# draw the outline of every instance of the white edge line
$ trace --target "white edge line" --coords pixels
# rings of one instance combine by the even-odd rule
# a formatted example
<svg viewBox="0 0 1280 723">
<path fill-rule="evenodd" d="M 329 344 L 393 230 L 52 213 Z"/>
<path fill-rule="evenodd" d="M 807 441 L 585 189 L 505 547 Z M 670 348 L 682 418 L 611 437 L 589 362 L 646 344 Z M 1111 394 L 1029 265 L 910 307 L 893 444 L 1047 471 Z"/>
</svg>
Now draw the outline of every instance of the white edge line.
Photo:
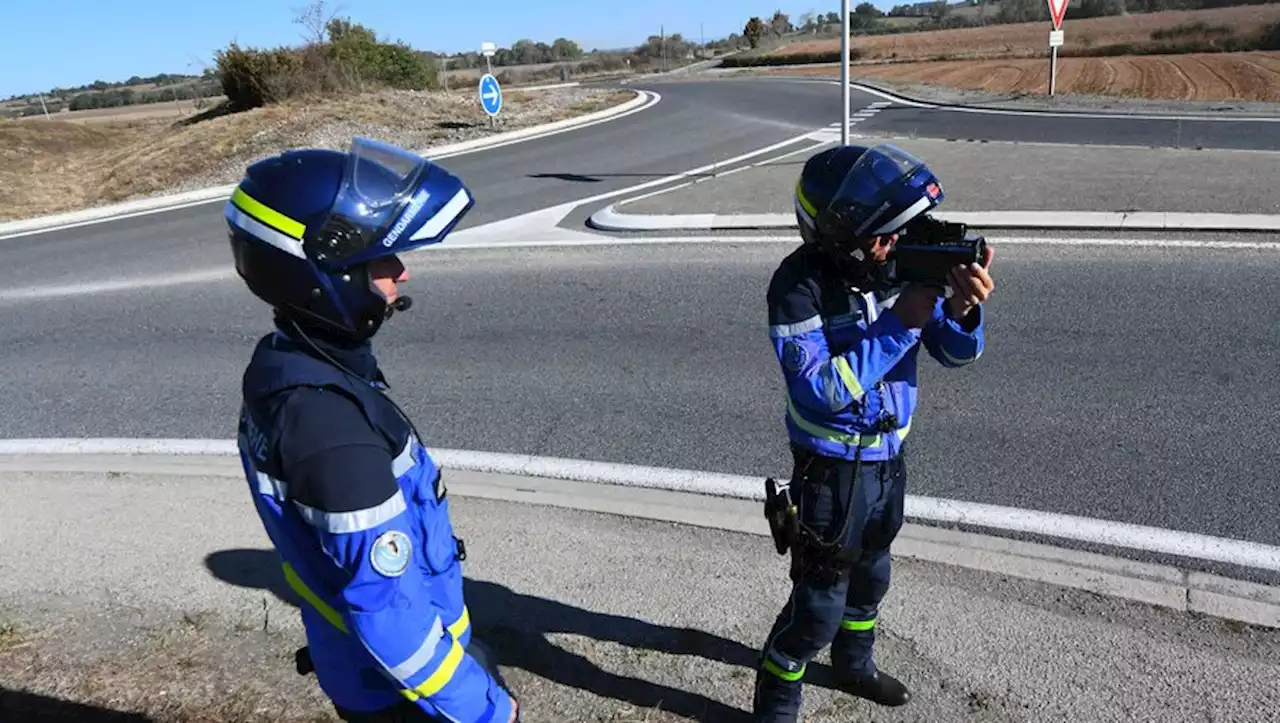
<svg viewBox="0 0 1280 723">
<path fill-rule="evenodd" d="M 940 212 L 935 214 L 939 219 L 962 222 L 974 227 L 995 228 L 1121 230 L 1280 231 L 1280 214 L 1238 214 L 1167 212 L 1114 213 L 1108 212 L 1016 211 L 972 211 L 968 212 Z M 589 219 L 591 227 L 608 231 L 649 231 L 683 229 L 741 229 L 746 228 L 787 229 L 796 228 L 796 218 L 790 213 L 737 214 L 632 214 L 619 211 L 619 207 L 638 198 L 600 208 Z"/>
<path fill-rule="evenodd" d="M 177 210 L 226 200 L 237 184 L 225 184 L 198 190 L 134 200 L 121 203 L 31 218 L 0 222 L 0 241 Z M 634 90 L 638 97 L 617 106 L 582 116 L 516 130 L 490 137 L 422 149 L 419 153 L 430 160 L 440 160 L 536 140 L 618 119 L 649 109 L 661 101 L 661 94 L 644 90 Z"/>
<path fill-rule="evenodd" d="M 1280 548 L 1255 542 L 1063 514 L 912 495 L 906 495 L 906 515 L 910 518 L 1012 531 L 1276 571 L 1280 571 Z M 585 482 L 666 490 L 757 501 L 763 499 L 763 474 L 760 478 L 719 473 L 538 456 L 449 449 L 429 449 L 441 467 L 478 472 L 544 477 Z M 0 455 L 166 455 L 235 457 L 239 454 L 234 440 L 207 439 L 37 438 L 0 440 Z"/>
<path fill-rule="evenodd" d="M 424 254 L 505 249 L 615 247 L 651 245 L 784 244 L 800 244 L 800 238 L 795 235 L 752 234 L 748 235 L 614 237 L 610 236 L 538 239 L 532 240 L 464 242 L 455 244 L 444 243 L 427 246 L 414 252 Z M 28 287 L 0 290 L 0 302 L 16 302 L 158 287 L 231 280 L 237 278 L 233 268 L 215 268 L 209 270 L 189 272 L 168 277 L 113 280 L 56 286 Z M 1202 250 L 1254 250 L 1280 252 L 1280 242 L 1259 242 L 1171 239 L 1008 237 L 990 235 L 986 238 L 994 245 L 1059 246 L 1089 246 Z M 406 263 L 410 269 L 420 269 L 423 262 L 416 257 Z"/>
</svg>

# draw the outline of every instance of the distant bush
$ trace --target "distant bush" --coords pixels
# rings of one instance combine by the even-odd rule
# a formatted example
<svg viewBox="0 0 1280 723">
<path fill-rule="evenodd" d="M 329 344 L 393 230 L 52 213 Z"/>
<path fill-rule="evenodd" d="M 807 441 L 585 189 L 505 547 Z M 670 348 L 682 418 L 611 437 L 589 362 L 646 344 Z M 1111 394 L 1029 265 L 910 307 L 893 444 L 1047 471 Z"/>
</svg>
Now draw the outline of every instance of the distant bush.
<svg viewBox="0 0 1280 723">
<path fill-rule="evenodd" d="M 838 50 L 803 53 L 796 53 L 781 55 L 735 56 L 726 57 L 722 61 L 722 67 L 752 67 L 809 64 L 840 62 L 842 53 Z M 862 53 L 859 49 L 851 47 L 849 51 L 851 61 L 857 60 L 862 57 Z"/>
<path fill-rule="evenodd" d="M 1241 52 L 1261 50 L 1280 50 L 1280 22 L 1262 28 L 1260 35 L 1241 37 L 1234 27 L 1219 25 L 1215 26 L 1198 21 L 1153 31 L 1151 35 L 1153 42 L 1135 43 L 1122 43 L 1096 47 L 1079 47 L 1063 48 L 1059 54 L 1065 57 L 1110 57 L 1128 55 L 1172 55 L 1194 53 Z"/>
<path fill-rule="evenodd" d="M 1280 22 L 1269 25 L 1265 28 L 1257 43 L 1257 50 L 1280 50 Z"/>
<path fill-rule="evenodd" d="M 437 77 L 436 68 L 430 57 L 403 44 L 380 41 L 373 31 L 344 19 L 332 19 L 324 27 L 327 37 L 299 48 L 245 49 L 234 43 L 215 55 L 216 70 L 223 92 L 237 111 L 280 102 L 293 97 L 363 91 L 386 87 L 419 91 L 436 85 Z"/>
<path fill-rule="evenodd" d="M 1150 36 L 1154 40 L 1164 40 L 1195 37 L 1226 37 L 1233 36 L 1236 32 L 1235 27 L 1224 25 L 1211 25 L 1202 20 L 1184 23 L 1168 28 L 1163 28 L 1153 31 Z"/>
</svg>

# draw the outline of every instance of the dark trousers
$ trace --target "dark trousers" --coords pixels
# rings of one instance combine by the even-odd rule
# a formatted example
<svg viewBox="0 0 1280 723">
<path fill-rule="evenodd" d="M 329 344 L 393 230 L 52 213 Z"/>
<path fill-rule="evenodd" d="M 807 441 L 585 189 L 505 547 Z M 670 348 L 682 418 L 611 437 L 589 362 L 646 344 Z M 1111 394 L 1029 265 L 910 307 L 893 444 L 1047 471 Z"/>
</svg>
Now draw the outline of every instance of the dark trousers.
<svg viewBox="0 0 1280 723">
<path fill-rule="evenodd" d="M 756 690 L 755 710 L 763 721 L 792 721 L 800 708 L 802 679 L 809 660 L 830 644 L 832 661 L 838 675 L 849 677 L 874 674 L 873 648 L 878 609 L 890 585 L 890 546 L 902 526 L 906 478 L 903 456 L 884 462 L 855 462 L 818 456 L 794 447 L 795 466 L 790 486 L 801 522 L 820 538 L 817 545 L 796 542 L 791 549 L 792 594 L 781 611 L 762 650 Z"/>
<path fill-rule="evenodd" d="M 358 712 L 345 710 L 335 705 L 335 710 L 340 719 L 349 723 L 446 723 L 445 719 L 430 714 L 413 702 L 406 700 L 389 708 L 372 712 Z M 474 637 L 469 641 L 466 651 L 483 668 L 513 697 L 510 688 L 502 677 L 490 650 L 482 643 Z M 518 714 L 517 721 L 523 716 Z"/>
</svg>

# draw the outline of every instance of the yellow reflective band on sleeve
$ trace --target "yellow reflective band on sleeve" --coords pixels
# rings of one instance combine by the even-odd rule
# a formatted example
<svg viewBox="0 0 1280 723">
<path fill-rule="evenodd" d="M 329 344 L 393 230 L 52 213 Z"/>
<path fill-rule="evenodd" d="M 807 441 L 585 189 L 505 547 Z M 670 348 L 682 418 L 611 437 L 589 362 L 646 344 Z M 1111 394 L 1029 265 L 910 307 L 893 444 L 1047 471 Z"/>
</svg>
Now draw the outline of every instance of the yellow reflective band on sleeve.
<svg viewBox="0 0 1280 723">
<path fill-rule="evenodd" d="M 401 689 L 401 694 L 410 701 L 415 701 L 422 697 L 430 697 L 439 692 L 452 678 L 462 661 L 465 652 L 459 640 L 462 634 L 469 626 L 469 609 L 464 606 L 460 617 L 448 626 L 448 630 L 453 640 L 451 648 L 440 665 L 428 679 L 418 686 L 412 689 Z"/>
<path fill-rule="evenodd" d="M 850 434 L 820 426 L 804 419 L 800 414 L 793 400 L 788 397 L 788 410 L 790 417 L 797 426 L 807 433 L 824 440 L 851 446 L 861 446 L 865 448 L 877 447 L 881 442 L 880 434 L 870 435 L 862 435 Z"/>
<path fill-rule="evenodd" d="M 802 190 L 802 182 L 797 180 L 795 191 L 796 197 L 805 211 L 811 216 L 816 218 L 818 214 L 817 208 L 808 200 Z"/>
<path fill-rule="evenodd" d="M 842 620 L 840 625 L 843 629 L 851 631 L 866 631 L 871 630 L 875 627 L 876 619 L 864 621 L 848 620 Z"/>
<path fill-rule="evenodd" d="M 791 682 L 797 681 L 802 679 L 805 673 L 806 666 L 802 666 L 797 672 L 792 673 L 785 670 L 770 660 L 765 659 L 763 666 L 766 671 L 784 680 Z"/>
<path fill-rule="evenodd" d="M 466 653 L 458 640 L 470 625 L 469 610 L 465 605 L 458 619 L 449 625 L 448 630 L 452 639 L 452 645 L 441 663 L 428 679 L 414 689 L 403 689 L 399 692 L 410 701 L 415 701 L 422 697 L 430 697 L 439 692 L 453 678 Z M 286 580 L 291 588 L 297 593 L 329 622 L 344 633 L 349 632 L 340 614 L 322 600 L 304 583 L 290 564 L 286 562 L 282 564 Z"/>
<path fill-rule="evenodd" d="M 297 593 L 328 621 L 344 633 L 348 632 L 341 615 L 317 596 L 300 578 L 293 567 L 287 561 L 283 565 L 284 574 L 287 582 L 293 590 Z"/>
<path fill-rule="evenodd" d="M 469 609 L 464 605 L 461 615 L 456 621 L 449 625 L 447 629 L 454 638 L 460 638 L 469 626 Z"/>
<path fill-rule="evenodd" d="M 842 356 L 837 356 L 832 359 L 833 366 L 855 400 L 862 398 L 865 392 L 853 371 L 847 359 Z"/>
<path fill-rule="evenodd" d="M 278 212 L 266 206 L 250 196 L 238 187 L 232 194 L 231 201 L 242 211 L 256 220 L 295 239 L 301 239 L 305 233 L 305 225 Z"/>
</svg>

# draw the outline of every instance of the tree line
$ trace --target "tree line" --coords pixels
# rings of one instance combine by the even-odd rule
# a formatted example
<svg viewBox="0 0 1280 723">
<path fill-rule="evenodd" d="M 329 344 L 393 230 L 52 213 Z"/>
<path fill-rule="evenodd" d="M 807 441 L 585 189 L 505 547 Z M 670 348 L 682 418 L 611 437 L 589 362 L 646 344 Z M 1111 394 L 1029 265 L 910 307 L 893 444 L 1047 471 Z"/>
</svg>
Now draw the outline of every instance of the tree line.
<svg viewBox="0 0 1280 723">
<path fill-rule="evenodd" d="M 926 2 L 896 5 L 885 13 L 869 2 L 861 2 L 850 12 L 850 31 L 856 35 L 893 34 L 1000 24 L 1008 24 L 1050 20 L 1047 3 L 1042 0 L 963 0 L 954 4 L 943 0 L 930 0 Z M 1246 5 L 1267 4 L 1276 0 L 1074 0 L 1067 7 L 1065 19 L 1080 19 L 1136 13 L 1150 13 L 1171 10 L 1193 10 Z M 807 12 L 801 15 L 799 26 L 792 27 L 787 15 L 777 11 L 768 21 L 753 15 L 744 26 L 743 36 L 751 47 L 793 31 L 810 33 L 839 31 L 840 17 L 836 12 L 821 13 Z M 910 24 L 889 23 L 889 18 L 921 18 L 922 22 Z M 976 8 L 976 12 L 955 13 L 956 8 Z"/>
</svg>

